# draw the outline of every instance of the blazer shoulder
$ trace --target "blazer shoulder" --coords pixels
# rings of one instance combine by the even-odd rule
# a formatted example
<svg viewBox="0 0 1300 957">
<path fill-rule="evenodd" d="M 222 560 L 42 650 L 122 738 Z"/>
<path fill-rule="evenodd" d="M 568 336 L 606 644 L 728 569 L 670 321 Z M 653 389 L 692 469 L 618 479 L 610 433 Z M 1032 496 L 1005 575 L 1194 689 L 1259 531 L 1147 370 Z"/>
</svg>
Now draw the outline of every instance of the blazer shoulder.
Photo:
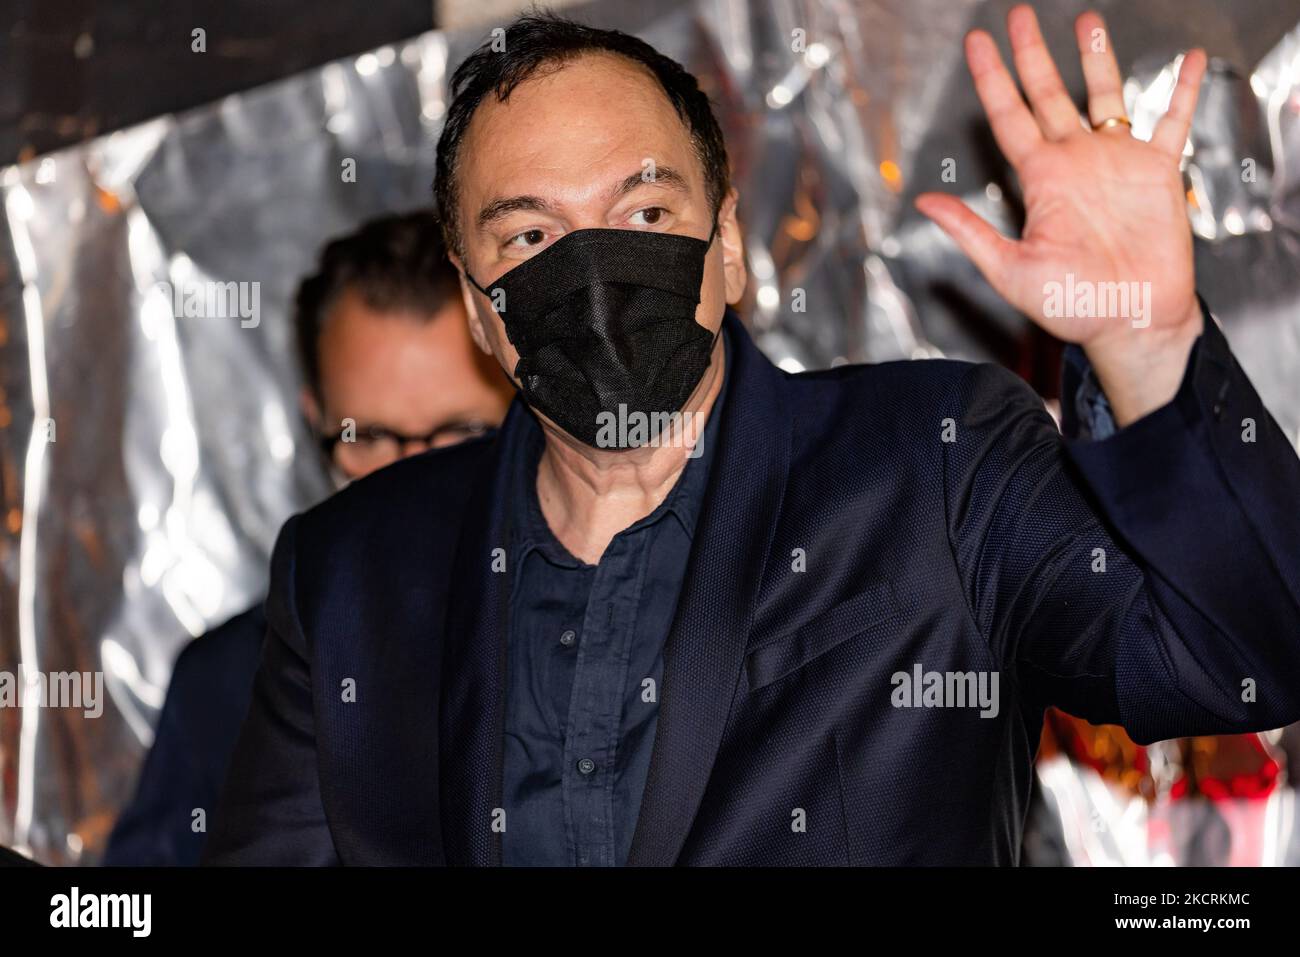
<svg viewBox="0 0 1300 957">
<path fill-rule="evenodd" d="M 909 410 L 927 412 L 963 406 L 973 402 L 995 402 L 1013 398 L 1042 402 L 1032 388 L 1015 372 L 994 362 L 938 358 L 921 359 L 845 365 L 818 371 L 785 374 L 794 397 L 820 404 L 827 402 L 860 402 L 902 413 Z"/>
<path fill-rule="evenodd" d="M 445 578 L 453 558 L 472 492 L 490 479 L 499 448 L 494 434 L 410 457 L 355 481 L 321 503 L 290 518 L 279 533 L 271 561 L 271 586 L 266 608 L 272 627 L 291 638 L 300 627 L 302 639 L 314 641 L 320 637 L 315 625 L 322 620 L 342 620 L 361 614 L 380 621 L 408 602 L 428 601 L 429 589 Z M 327 634 L 347 634 L 326 629 Z"/>
<path fill-rule="evenodd" d="M 415 531 L 423 524 L 457 516 L 462 503 L 495 460 L 498 448 L 498 433 L 494 433 L 451 446 L 431 450 L 406 458 L 352 482 L 322 502 L 296 516 L 296 533 L 301 549 L 359 534 L 369 539 L 391 535 L 403 538 L 402 530 Z"/>
<path fill-rule="evenodd" d="M 949 358 L 924 358 L 862 363 L 844 364 L 825 369 L 784 374 L 791 388 L 802 391 L 854 395 L 870 394 L 883 389 L 900 389 L 906 392 L 924 391 L 932 394 L 935 389 L 951 387 L 981 363 Z"/>
<path fill-rule="evenodd" d="M 890 426 L 905 428 L 918 421 L 928 420 L 952 407 L 953 397 L 962 387 L 963 381 L 987 365 L 957 359 L 934 358 L 845 365 L 811 372 L 784 373 L 795 415 L 828 422 L 832 427 L 869 430 Z"/>
</svg>

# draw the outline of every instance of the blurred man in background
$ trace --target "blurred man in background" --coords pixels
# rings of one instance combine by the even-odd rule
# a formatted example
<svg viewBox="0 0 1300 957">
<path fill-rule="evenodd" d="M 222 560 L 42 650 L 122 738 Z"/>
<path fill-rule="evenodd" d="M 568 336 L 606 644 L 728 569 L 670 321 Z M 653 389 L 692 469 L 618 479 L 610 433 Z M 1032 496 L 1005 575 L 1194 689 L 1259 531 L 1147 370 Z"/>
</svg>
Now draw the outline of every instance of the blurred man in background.
<svg viewBox="0 0 1300 957">
<path fill-rule="evenodd" d="M 456 272 L 448 261 L 436 217 L 420 212 L 378 219 L 324 247 L 316 273 L 302 281 L 296 297 L 295 324 L 304 385 L 301 397 L 303 412 L 319 439 L 335 481 L 341 485 L 413 454 L 477 436 L 500 425 L 514 390 L 495 362 L 472 345 Z M 261 602 L 188 645 L 178 658 L 160 720 L 133 799 L 117 822 L 103 863 L 111 865 L 197 865 L 207 826 L 248 705 L 266 622 Z"/>
</svg>

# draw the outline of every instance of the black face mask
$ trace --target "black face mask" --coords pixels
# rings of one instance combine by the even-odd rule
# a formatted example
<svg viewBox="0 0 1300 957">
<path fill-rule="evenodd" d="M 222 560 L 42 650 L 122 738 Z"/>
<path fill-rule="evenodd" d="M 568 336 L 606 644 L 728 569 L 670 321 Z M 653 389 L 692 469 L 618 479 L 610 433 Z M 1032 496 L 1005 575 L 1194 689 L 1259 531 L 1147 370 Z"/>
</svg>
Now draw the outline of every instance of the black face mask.
<svg viewBox="0 0 1300 957">
<path fill-rule="evenodd" d="M 576 439 L 594 447 L 606 448 L 645 444 L 637 438 L 629 442 L 610 442 L 610 435 L 635 434 L 635 429 L 609 429 L 610 421 L 648 422 L 647 439 L 656 439 L 656 425 L 681 410 L 708 368 L 716 335 L 695 322 L 706 256 L 717 228 L 716 218 L 707 242 L 687 236 L 628 229 L 595 228 L 572 231 L 484 288 L 465 272 L 470 282 L 488 297 L 502 317 L 507 335 L 520 357 L 515 372 L 525 400 Z"/>
</svg>

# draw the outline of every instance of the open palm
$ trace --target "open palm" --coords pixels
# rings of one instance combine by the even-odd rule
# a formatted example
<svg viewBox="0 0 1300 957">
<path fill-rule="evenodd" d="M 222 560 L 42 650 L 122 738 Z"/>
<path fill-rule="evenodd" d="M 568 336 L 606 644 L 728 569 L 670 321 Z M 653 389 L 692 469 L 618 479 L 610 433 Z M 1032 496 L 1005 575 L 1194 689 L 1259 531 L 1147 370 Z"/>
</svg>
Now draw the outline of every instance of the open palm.
<svg viewBox="0 0 1300 957">
<path fill-rule="evenodd" d="M 1076 21 L 1076 32 L 1086 81 L 1092 130 L 1085 125 L 1067 91 L 1045 45 L 1033 10 L 1022 4 L 1009 13 L 1008 26 L 1015 63 L 1028 103 L 1020 94 L 988 32 L 974 31 L 966 39 L 967 62 L 998 145 L 1020 178 L 1027 216 L 1020 241 L 1005 238 L 955 197 L 931 192 L 918 198 L 917 205 L 954 239 L 1002 296 L 1054 335 L 1093 348 L 1132 337 L 1136 331 L 1167 332 L 1200 320 L 1194 284 L 1192 240 L 1179 167 L 1206 62 L 1204 51 L 1194 50 L 1184 58 L 1169 108 L 1147 143 L 1129 135 L 1118 67 L 1101 16 L 1087 12 Z"/>
</svg>

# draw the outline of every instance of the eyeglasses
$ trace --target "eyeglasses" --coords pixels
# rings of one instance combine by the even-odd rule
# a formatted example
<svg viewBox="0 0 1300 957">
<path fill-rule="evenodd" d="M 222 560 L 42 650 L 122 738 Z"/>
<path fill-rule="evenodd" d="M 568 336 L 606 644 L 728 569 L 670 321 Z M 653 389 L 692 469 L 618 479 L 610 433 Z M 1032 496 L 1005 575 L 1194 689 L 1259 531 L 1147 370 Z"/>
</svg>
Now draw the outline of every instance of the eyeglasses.
<svg viewBox="0 0 1300 957">
<path fill-rule="evenodd" d="M 480 419 L 442 424 L 426 434 L 410 435 L 382 425 L 360 425 L 343 427 L 336 433 L 321 435 L 319 440 L 322 451 L 336 466 L 349 475 L 356 476 L 383 467 L 411 454 L 432 448 L 456 444 L 484 433 L 491 427 Z"/>
</svg>

